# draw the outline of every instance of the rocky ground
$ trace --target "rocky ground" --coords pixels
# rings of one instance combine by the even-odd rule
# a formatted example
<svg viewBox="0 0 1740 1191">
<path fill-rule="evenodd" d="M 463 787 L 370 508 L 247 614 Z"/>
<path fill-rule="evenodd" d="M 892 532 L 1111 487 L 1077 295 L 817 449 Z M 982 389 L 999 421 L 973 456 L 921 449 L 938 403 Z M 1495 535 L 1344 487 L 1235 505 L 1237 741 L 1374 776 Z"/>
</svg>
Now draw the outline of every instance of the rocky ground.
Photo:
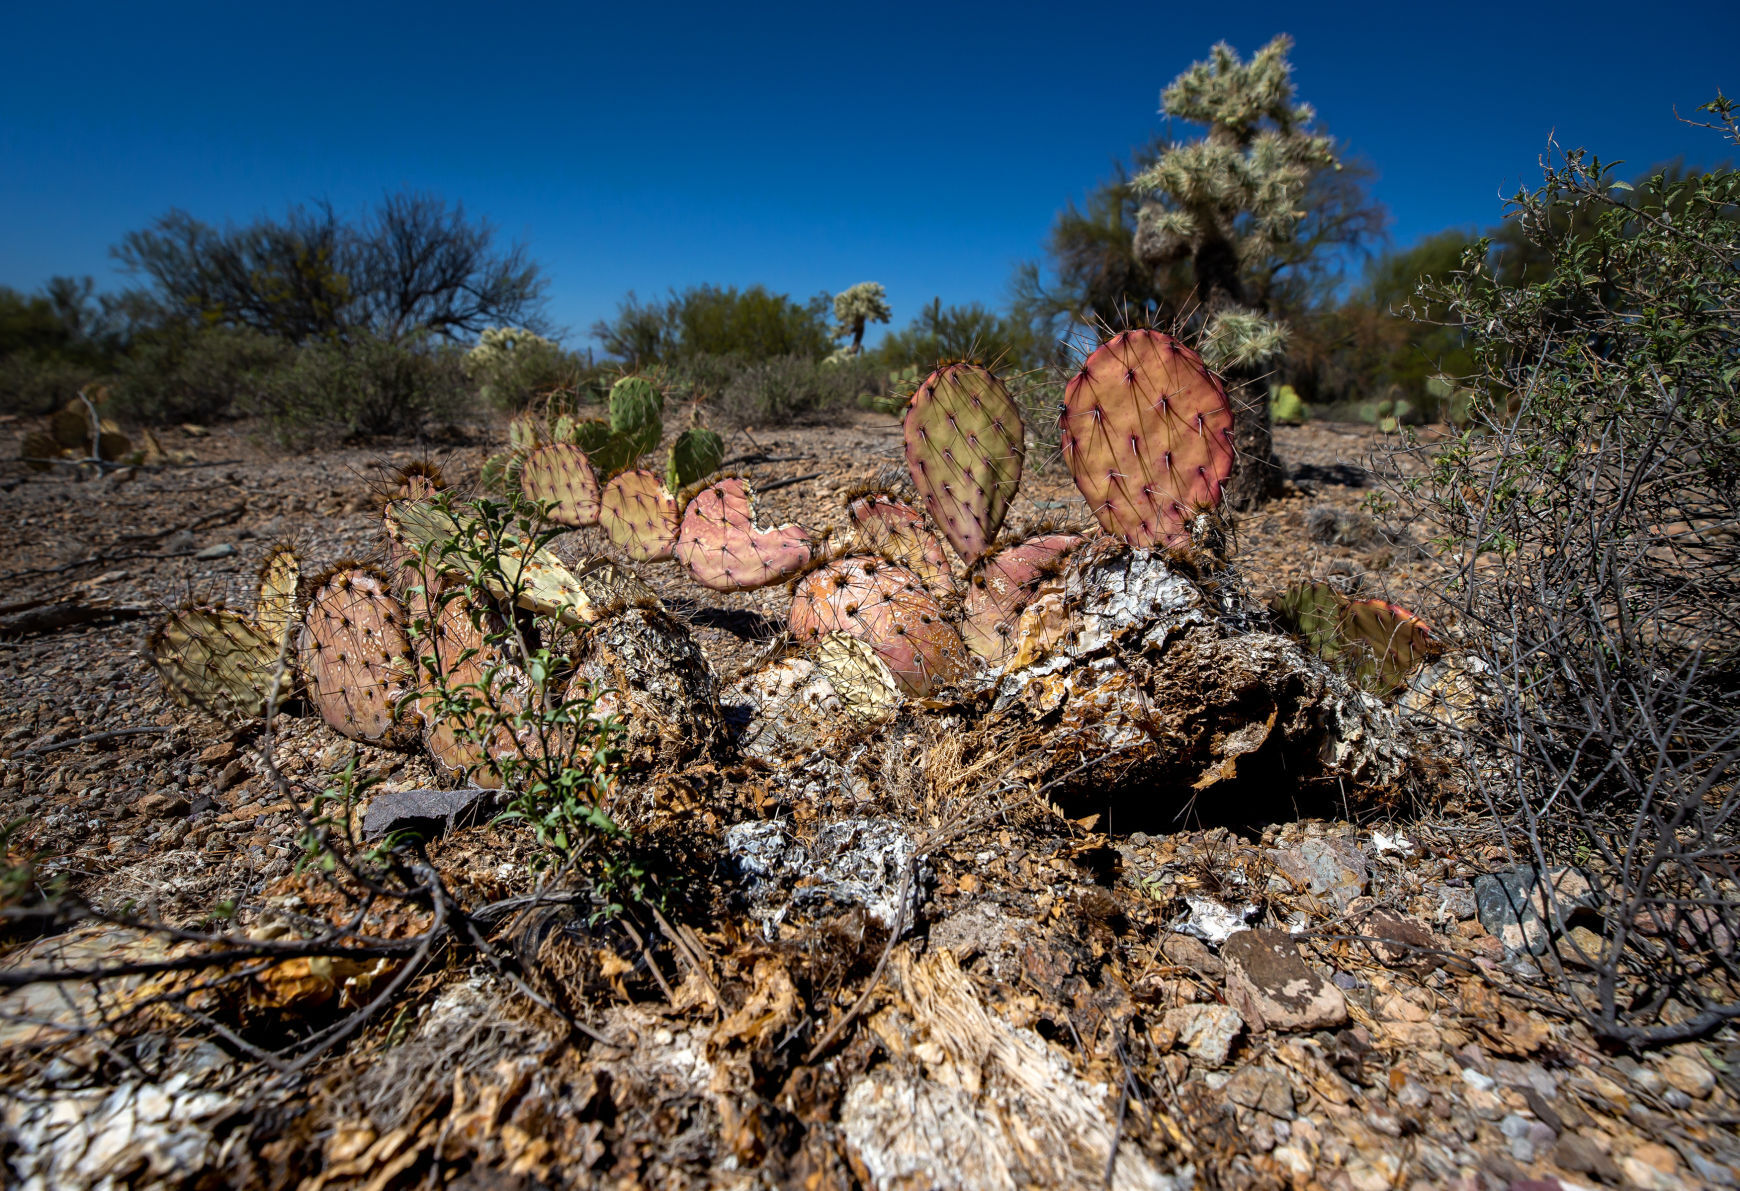
<svg viewBox="0 0 1740 1191">
<path fill-rule="evenodd" d="M 1296 1187 L 1733 1186 L 1740 1177 L 1740 1040 L 1731 1032 L 1634 1057 L 1605 1050 L 1555 1001 L 1495 880 L 1518 867 L 1427 764 L 1391 800 L 1353 804 L 1316 792 L 1278 812 L 1212 791 L 1148 789 L 1139 805 L 1084 811 L 1034 795 L 976 806 L 979 773 L 957 737 L 919 725 L 879 744 L 880 779 L 861 789 L 820 788 L 754 765 L 701 765 L 624 782 L 620 817 L 682 876 L 676 942 L 621 958 L 609 933 L 566 928 L 563 979 L 595 1036 L 571 1036 L 466 951 L 429 957 L 391 1012 L 280 1093 L 239 1041 L 320 1028 L 341 1014 L 330 969 L 256 977 L 240 1036 L 219 1018 L 172 1017 L 120 1040 L 90 1026 L 156 991 L 150 981 L 28 988 L 0 997 L 5 1160 L 19 1185 L 465 1186 Z M 229 428 L 163 435 L 190 463 L 83 480 L 0 464 L 0 786 L 10 875 L 34 854 L 37 876 L 110 911 L 132 910 L 189 930 L 221 922 L 270 938 L 331 910 L 300 860 L 298 808 L 354 757 L 378 796 L 437 784 L 424 758 L 351 745 L 311 717 L 281 721 L 272 755 L 287 784 L 267 780 L 257 732 L 227 730 L 170 704 L 138 649 L 150 620 L 190 597 L 247 603 L 264 552 L 287 539 L 314 565 L 378 550 L 377 467 L 424 458 L 464 482 L 492 449 L 486 435 L 427 448 L 287 452 Z M 1363 513 L 1371 435 L 1361 427 L 1280 428 L 1287 495 L 1236 528 L 1242 582 L 1259 598 L 1306 574 L 1411 605 L 1428 579 L 1414 545 Z M 763 489 L 764 519 L 841 529 L 847 490 L 904 476 L 897 424 L 867 413 L 848 425 L 742 431 L 726 447 Z M 715 596 L 666 563 L 640 568 L 726 685 L 764 654 L 786 619 L 783 589 Z M 529 890 L 525 831 L 484 823 L 452 830 L 428 845 L 431 862 L 469 896 Z M 3 967 L 163 956 L 174 941 L 89 923 L 48 939 L 14 931 Z M 1065 471 L 1031 469 L 1010 524 L 1088 524 Z M 577 530 L 558 549 L 572 559 L 603 548 L 598 530 Z M 380 912 L 376 934 L 414 933 L 414 914 Z"/>
</svg>

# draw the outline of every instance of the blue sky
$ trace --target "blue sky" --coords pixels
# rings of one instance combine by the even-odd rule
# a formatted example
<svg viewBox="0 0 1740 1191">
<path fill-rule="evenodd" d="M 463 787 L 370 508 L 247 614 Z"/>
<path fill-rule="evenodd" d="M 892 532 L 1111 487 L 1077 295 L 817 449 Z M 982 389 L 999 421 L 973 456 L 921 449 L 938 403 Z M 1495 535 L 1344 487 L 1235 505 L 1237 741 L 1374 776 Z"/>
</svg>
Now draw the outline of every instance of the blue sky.
<svg viewBox="0 0 1740 1191">
<path fill-rule="evenodd" d="M 352 210 L 399 186 L 427 189 L 461 201 L 528 246 L 551 280 L 549 315 L 577 340 L 631 288 L 645 296 L 696 283 L 763 284 L 801 297 L 871 278 L 887 285 L 898 323 L 929 301 L 1003 303 L 1015 263 L 1036 256 L 1054 214 L 1162 127 L 1157 94 L 1172 77 L 1222 38 L 1247 54 L 1279 31 L 1294 35 L 1297 88 L 1351 153 L 1372 163 L 1398 245 L 1444 227 L 1487 225 L 1499 216 L 1501 195 L 1532 179 L 1549 136 L 1641 165 L 1682 154 L 1703 162 L 1722 155 L 1713 135 L 1675 123 L 1720 88 L 1740 94 L 1740 4 L 1463 4 L 1107 6 L 989 4 L 833 5 L 383 5 L 24 4 L 11 0 L 0 11 L 0 283 L 31 290 L 55 273 L 89 274 L 117 286 L 107 251 L 123 234 L 176 205 L 210 221 L 241 220 L 322 196 Z"/>
</svg>

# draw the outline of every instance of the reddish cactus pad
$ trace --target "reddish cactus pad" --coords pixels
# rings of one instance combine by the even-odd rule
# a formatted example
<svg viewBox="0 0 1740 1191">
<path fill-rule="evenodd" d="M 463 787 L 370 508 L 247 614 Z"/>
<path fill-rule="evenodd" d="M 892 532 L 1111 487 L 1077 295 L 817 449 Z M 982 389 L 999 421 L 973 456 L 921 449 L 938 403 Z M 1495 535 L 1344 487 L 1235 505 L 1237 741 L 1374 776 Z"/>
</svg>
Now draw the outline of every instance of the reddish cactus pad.
<svg viewBox="0 0 1740 1191">
<path fill-rule="evenodd" d="M 763 530 L 755 524 L 754 490 L 742 478 L 732 477 L 718 481 L 699 492 L 689 503 L 683 514 L 674 553 L 697 581 L 710 589 L 726 592 L 755 589 L 786 578 L 808 565 L 815 549 L 810 530 L 794 523 Z"/>
<path fill-rule="evenodd" d="M 1060 420 L 1062 453 L 1078 487 L 1105 531 L 1137 547 L 1182 545 L 1189 541 L 1189 521 L 1200 511 L 1217 506 L 1234 461 L 1231 407 L 1221 382 L 1208 371 L 1197 354 L 1161 332 L 1137 329 L 1119 334 L 1092 353 L 1066 388 L 1064 410 Z"/>
<path fill-rule="evenodd" d="M 961 627 L 962 639 L 974 654 L 996 664 L 1012 651 L 1014 634 L 1022 611 L 1032 599 L 1037 582 L 1055 570 L 1060 560 L 1084 541 L 1078 534 L 1059 533 L 1042 535 L 1003 550 L 986 560 L 971 576 L 963 603 L 966 616 Z"/>
<path fill-rule="evenodd" d="M 992 544 L 1020 482 L 1024 456 L 1024 429 L 1017 406 L 1001 381 L 983 367 L 959 362 L 936 370 L 916 391 L 906 413 L 904 428 L 906 457 L 910 473 L 930 515 L 959 556 L 969 564 L 977 561 Z"/>
<path fill-rule="evenodd" d="M 606 484 L 601 495 L 599 521 L 612 542 L 636 562 L 658 561 L 672 557 L 681 522 L 681 510 L 658 476 L 650 470 L 632 470 L 618 475 Z"/>
<path fill-rule="evenodd" d="M 553 443 L 535 448 L 527 457 L 519 478 L 520 490 L 529 499 L 550 507 L 549 519 L 556 524 L 577 527 L 599 524 L 600 492 L 598 481 L 586 453 L 578 447 L 567 443 Z"/>
<path fill-rule="evenodd" d="M 417 710 L 424 723 L 423 741 L 442 774 L 489 788 L 499 788 L 502 777 L 488 762 L 490 758 L 512 754 L 513 736 L 507 724 L 493 722 L 497 717 L 515 715 L 523 709 L 530 686 L 520 671 L 504 664 L 502 653 L 487 640 L 505 624 L 500 613 L 493 609 L 480 609 L 461 597 L 443 601 L 425 635 L 417 641 L 420 688 Z M 443 716 L 437 704 L 437 675 L 450 694 L 477 702 L 472 712 Z M 490 732 L 487 752 L 478 739 L 486 729 Z"/>
<path fill-rule="evenodd" d="M 903 690 L 915 696 L 927 695 L 934 687 L 958 678 L 967 671 L 967 654 L 959 633 L 944 619 L 942 610 L 913 572 L 872 557 L 853 556 L 835 561 L 805 576 L 794 591 L 790 615 L 790 631 L 802 642 L 816 642 L 829 633 L 841 632 L 865 641 L 879 654 Z"/>
<path fill-rule="evenodd" d="M 331 727 L 352 739 L 389 746 L 403 744 L 416 735 L 415 726 L 402 703 L 413 677 L 404 606 L 392 592 L 388 580 L 373 569 L 343 564 L 312 583 L 300 634 L 298 659 L 309 697 Z"/>
<path fill-rule="evenodd" d="M 848 509 L 856 535 L 858 548 L 912 570 L 933 594 L 944 595 L 954 592 L 954 579 L 940 540 L 931 531 L 920 511 L 884 493 L 871 493 L 851 500 Z"/>
</svg>

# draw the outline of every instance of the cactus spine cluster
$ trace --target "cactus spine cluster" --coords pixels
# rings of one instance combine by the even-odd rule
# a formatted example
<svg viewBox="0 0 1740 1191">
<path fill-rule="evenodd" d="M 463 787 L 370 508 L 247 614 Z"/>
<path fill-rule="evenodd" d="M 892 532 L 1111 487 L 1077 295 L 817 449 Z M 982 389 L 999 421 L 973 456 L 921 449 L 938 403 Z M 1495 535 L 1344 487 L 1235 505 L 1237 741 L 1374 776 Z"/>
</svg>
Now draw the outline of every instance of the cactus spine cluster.
<svg viewBox="0 0 1740 1191">
<path fill-rule="evenodd" d="M 388 577 L 360 564 L 340 563 L 309 583 L 298 649 L 298 667 L 305 680 L 308 697 L 329 725 L 350 739 L 392 746 L 414 738 L 417 728 L 403 701 L 415 683 L 405 608 L 393 592 Z"/>
<path fill-rule="evenodd" d="M 861 639 L 875 650 L 905 693 L 923 697 L 940 685 L 962 677 L 968 670 L 967 653 L 959 633 L 947 620 L 942 608 L 913 572 L 874 557 L 853 557 L 839 559 L 805 575 L 794 589 L 790 615 L 790 630 L 800 642 L 818 642 L 825 634 L 842 633 Z"/>
<path fill-rule="evenodd" d="M 681 521 L 674 554 L 697 582 L 715 591 L 729 592 L 756 589 L 790 577 L 811 562 L 815 547 L 809 530 L 795 523 L 766 529 L 757 526 L 754 489 L 741 477 L 728 477 L 704 488 L 689 502 Z"/>
<path fill-rule="evenodd" d="M 605 485 L 600 501 L 600 523 L 613 543 L 635 562 L 651 562 L 672 558 L 682 515 L 676 500 L 651 471 L 635 470 L 622 473 Z"/>
<path fill-rule="evenodd" d="M 938 369 L 916 390 L 903 423 L 908 468 L 930 515 L 961 559 L 971 566 L 992 546 L 1020 481 L 1024 457 L 1024 429 L 1017 406 L 1005 386 L 988 370 L 973 363 L 957 363 Z"/>
<path fill-rule="evenodd" d="M 1185 545 L 1190 539 L 1190 524 L 1197 514 L 1220 505 L 1223 485 L 1233 468 L 1232 411 L 1223 386 L 1204 366 L 1197 354 L 1161 332 L 1135 329 L 1117 335 L 1090 354 L 1067 386 L 1060 424 L 1063 456 L 1077 485 L 1103 529 L 1137 547 Z"/>
</svg>

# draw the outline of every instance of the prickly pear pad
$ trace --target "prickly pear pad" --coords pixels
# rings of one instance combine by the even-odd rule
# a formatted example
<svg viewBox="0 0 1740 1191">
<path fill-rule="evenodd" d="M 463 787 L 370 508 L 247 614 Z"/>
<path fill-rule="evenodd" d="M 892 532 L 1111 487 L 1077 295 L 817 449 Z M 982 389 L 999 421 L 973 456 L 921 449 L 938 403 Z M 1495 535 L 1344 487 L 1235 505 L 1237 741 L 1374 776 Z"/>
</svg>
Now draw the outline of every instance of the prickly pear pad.
<svg viewBox="0 0 1740 1191">
<path fill-rule="evenodd" d="M 958 555 L 969 564 L 976 562 L 992 545 L 1019 484 L 1024 460 L 1024 429 L 1017 406 L 1002 382 L 986 369 L 968 362 L 938 368 L 916 391 L 904 419 L 905 452 L 911 476 L 931 516 Z"/>
<path fill-rule="evenodd" d="M 689 503 L 684 512 L 674 553 L 699 583 L 714 590 L 729 592 L 762 587 L 789 577 L 809 564 L 815 547 L 809 529 L 794 523 L 763 530 L 755 524 L 754 489 L 740 477 L 728 477 L 700 491 Z"/>
<path fill-rule="evenodd" d="M 416 736 L 416 727 L 403 701 L 414 679 L 404 606 L 393 593 L 387 578 L 366 567 L 342 564 L 311 584 L 299 642 L 299 661 L 310 699 L 331 727 L 351 739 L 390 746 L 406 743 Z"/>
<path fill-rule="evenodd" d="M 257 587 L 254 623 L 265 638 L 274 643 L 274 652 L 284 637 L 287 627 L 298 618 L 297 596 L 300 579 L 300 563 L 293 547 L 280 543 L 272 548 L 260 569 Z"/>
<path fill-rule="evenodd" d="M 556 524 L 577 527 L 599 524 L 599 484 L 587 455 L 579 448 L 563 442 L 537 447 L 527 458 L 520 476 L 520 489 L 527 498 L 549 507 L 549 519 Z"/>
<path fill-rule="evenodd" d="M 962 676 L 968 668 L 967 652 L 956 629 L 945 620 L 942 609 L 911 571 L 876 558 L 854 556 L 835 561 L 805 576 L 794 590 L 790 615 L 790 630 L 800 642 L 818 642 L 828 633 L 842 632 L 865 641 L 878 653 L 904 691 L 922 697 L 940 685 Z"/>
<path fill-rule="evenodd" d="M 195 707 L 225 720 L 245 720 L 260 713 L 278 664 L 279 642 L 237 613 L 223 608 L 187 607 L 174 613 L 147 639 L 147 649 L 172 698 L 181 705 Z"/>
<path fill-rule="evenodd" d="M 636 562 L 648 562 L 672 558 L 682 515 L 675 499 L 651 470 L 636 470 L 622 473 L 606 484 L 600 499 L 600 523 L 614 544 Z"/>
<path fill-rule="evenodd" d="M 1077 485 L 1104 530 L 1137 548 L 1185 545 L 1189 540 L 1189 521 L 1199 512 L 1219 505 L 1222 486 L 1233 468 L 1232 411 L 1223 386 L 1203 365 L 1198 355 L 1162 332 L 1139 330 L 1122 332 L 1093 352 L 1067 386 L 1060 423 L 1063 456 Z"/>
<path fill-rule="evenodd" d="M 851 500 L 848 507 L 859 549 L 913 570 L 932 593 L 940 596 L 953 593 L 954 579 L 940 541 L 925 523 L 924 516 L 911 506 L 885 493 L 870 493 Z"/>
<path fill-rule="evenodd" d="M 1065 533 L 1044 534 L 1005 549 L 988 558 L 970 577 L 963 603 L 965 617 L 961 626 L 962 639 L 975 655 L 997 664 L 1013 652 L 1015 634 L 1022 611 L 1032 599 L 1038 581 L 1056 570 L 1061 560 L 1084 541 L 1079 535 Z"/>
</svg>

